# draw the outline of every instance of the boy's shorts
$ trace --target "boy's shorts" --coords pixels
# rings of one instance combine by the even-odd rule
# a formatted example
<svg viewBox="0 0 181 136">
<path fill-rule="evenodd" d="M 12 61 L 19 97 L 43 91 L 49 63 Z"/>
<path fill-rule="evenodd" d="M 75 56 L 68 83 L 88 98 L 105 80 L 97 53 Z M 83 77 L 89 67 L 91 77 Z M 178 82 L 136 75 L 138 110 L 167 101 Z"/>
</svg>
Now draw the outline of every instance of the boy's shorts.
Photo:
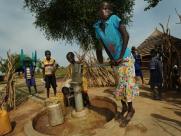
<svg viewBox="0 0 181 136">
<path fill-rule="evenodd" d="M 162 77 L 161 73 L 156 70 L 150 70 L 150 85 L 153 86 L 161 86 L 162 84 Z"/>
<path fill-rule="evenodd" d="M 141 69 L 137 70 L 135 70 L 136 77 L 137 76 L 143 76 Z"/>
<path fill-rule="evenodd" d="M 33 78 L 29 79 L 26 79 L 26 83 L 28 87 L 35 86 L 36 84 L 35 83 L 35 79 Z"/>
<path fill-rule="evenodd" d="M 57 86 L 56 82 L 56 78 L 55 75 L 45 75 L 45 86 L 48 90 L 51 86 L 54 88 L 58 87 Z"/>
</svg>

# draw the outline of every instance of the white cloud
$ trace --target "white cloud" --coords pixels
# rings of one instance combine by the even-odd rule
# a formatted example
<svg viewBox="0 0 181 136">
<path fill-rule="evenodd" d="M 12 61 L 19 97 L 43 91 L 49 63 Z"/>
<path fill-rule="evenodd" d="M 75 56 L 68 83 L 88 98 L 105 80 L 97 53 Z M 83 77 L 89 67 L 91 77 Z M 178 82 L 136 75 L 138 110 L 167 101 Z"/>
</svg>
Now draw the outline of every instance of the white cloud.
<svg viewBox="0 0 181 136">
<path fill-rule="evenodd" d="M 0 56 L 5 56 L 8 49 L 11 49 L 12 52 L 20 52 L 20 49 L 24 49 L 24 52 L 30 54 L 37 49 L 39 58 L 42 58 L 44 55 L 44 51 L 48 49 L 52 51 L 52 56 L 57 60 L 60 65 L 65 65 L 68 63 L 65 57 L 67 52 L 72 51 L 77 51 L 79 47 L 74 45 L 72 46 L 68 45 L 64 46 L 66 43 L 63 41 L 56 42 L 52 41 L 48 41 L 45 37 L 42 32 L 41 32 L 33 26 L 34 18 L 28 10 L 23 9 L 23 0 L 0 0 Z M 174 8 L 181 12 L 180 8 L 181 2 L 180 0 L 165 0 L 160 3 L 157 7 L 150 10 L 146 12 L 144 10 L 146 3 L 142 0 L 136 0 L 136 3 L 134 12 L 133 23 L 129 28 L 130 38 L 129 46 L 138 46 L 142 42 L 153 32 L 155 27 L 159 27 L 159 22 L 166 22 L 169 15 L 171 15 L 171 21 L 170 25 L 172 34 L 177 37 L 181 37 L 181 25 L 174 24 L 179 21 L 175 13 Z"/>
<path fill-rule="evenodd" d="M 25 53 L 31 56 L 31 53 L 37 50 L 39 59 L 44 57 L 44 51 L 47 50 L 51 50 L 52 52 L 52 56 L 57 60 L 60 65 L 65 65 L 68 63 L 65 58 L 67 52 L 70 51 L 76 51 L 78 47 L 79 46 L 73 46 L 69 45 L 65 46 L 65 41 L 53 42 L 55 41 L 48 41 L 43 34 L 43 32 L 40 32 L 38 28 L 37 30 L 33 24 L 34 20 L 34 18 L 27 10 L 23 9 L 23 0 L 19 1 L 19 0 L 4 0 L 0 1 L 0 19 L 1 17 L 0 26 L 0 48 L 1 46 L 0 52 L 0 56 L 6 56 L 6 51 L 10 49 L 12 53 L 13 52 L 19 53 L 21 49 L 23 49 Z"/>
<path fill-rule="evenodd" d="M 135 2 L 134 13 L 138 14 L 139 13 L 144 11 L 144 9 L 146 6 L 147 5 L 146 2 L 145 2 L 142 0 L 135 0 Z"/>
<path fill-rule="evenodd" d="M 145 6 L 146 6 L 144 1 L 142 0 L 136 0 L 133 21 L 131 28 L 129 26 L 130 38 L 129 46 L 139 46 L 139 44 L 143 42 L 154 30 L 156 27 L 160 29 L 160 27 L 159 23 L 161 23 L 166 24 L 169 14 L 171 17 L 170 24 L 169 26 L 173 35 L 179 38 L 181 38 L 181 24 L 180 26 L 175 24 L 176 21 L 177 23 L 178 18 L 177 18 L 174 10 L 175 8 L 180 9 L 181 1 L 179 0 L 175 0 L 169 1 L 171 0 L 165 0 L 161 2 L 158 6 L 147 11 L 144 11 Z"/>
</svg>

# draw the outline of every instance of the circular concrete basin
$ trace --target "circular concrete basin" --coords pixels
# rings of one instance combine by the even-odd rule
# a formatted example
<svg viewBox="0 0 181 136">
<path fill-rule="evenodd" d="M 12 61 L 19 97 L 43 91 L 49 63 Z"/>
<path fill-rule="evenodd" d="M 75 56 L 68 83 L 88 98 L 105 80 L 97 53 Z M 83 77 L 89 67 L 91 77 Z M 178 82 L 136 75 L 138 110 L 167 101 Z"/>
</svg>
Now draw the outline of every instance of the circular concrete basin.
<svg viewBox="0 0 181 136">
<path fill-rule="evenodd" d="M 71 114 L 72 108 L 67 108 L 66 111 L 67 113 L 65 117 L 65 121 L 63 124 L 59 125 L 53 127 L 49 125 L 48 120 L 48 115 L 46 110 L 44 110 L 42 111 L 33 118 L 32 123 L 33 131 L 37 132 L 37 134 L 45 135 L 62 136 L 71 136 L 78 135 L 87 136 L 91 136 L 95 134 L 95 131 L 93 130 L 104 127 L 105 124 L 112 120 L 117 110 L 117 106 L 116 106 L 115 102 L 110 99 L 103 97 L 96 97 L 98 96 L 95 97 L 90 99 L 91 105 L 88 109 L 89 111 L 86 116 L 78 118 L 75 118 L 71 116 Z"/>
</svg>

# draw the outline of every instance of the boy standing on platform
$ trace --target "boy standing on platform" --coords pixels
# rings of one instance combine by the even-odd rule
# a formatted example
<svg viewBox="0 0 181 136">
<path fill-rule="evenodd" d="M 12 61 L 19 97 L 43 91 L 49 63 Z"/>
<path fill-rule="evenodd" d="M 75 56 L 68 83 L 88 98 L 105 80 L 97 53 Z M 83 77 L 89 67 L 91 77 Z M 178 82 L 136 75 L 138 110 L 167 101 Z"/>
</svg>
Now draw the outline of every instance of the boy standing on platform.
<svg viewBox="0 0 181 136">
<path fill-rule="evenodd" d="M 43 75 L 45 82 L 45 86 L 47 89 L 47 98 L 49 98 L 50 89 L 51 85 L 54 91 L 54 95 L 55 97 L 57 92 L 56 87 L 57 87 L 55 73 L 58 67 L 58 63 L 57 65 L 55 59 L 51 58 L 51 52 L 48 50 L 46 50 L 45 53 L 45 58 L 42 63 L 43 65 L 42 64 L 43 71 Z"/>
</svg>

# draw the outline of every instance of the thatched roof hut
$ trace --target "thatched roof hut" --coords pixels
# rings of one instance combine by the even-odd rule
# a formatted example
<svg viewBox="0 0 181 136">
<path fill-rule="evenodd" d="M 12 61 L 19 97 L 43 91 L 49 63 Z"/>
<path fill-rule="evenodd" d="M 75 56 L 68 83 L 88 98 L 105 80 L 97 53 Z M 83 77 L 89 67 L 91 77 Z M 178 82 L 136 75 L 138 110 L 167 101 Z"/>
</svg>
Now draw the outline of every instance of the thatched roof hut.
<svg viewBox="0 0 181 136">
<path fill-rule="evenodd" d="M 143 62 L 143 69 L 148 69 L 148 62 L 150 59 L 150 53 L 151 49 L 153 49 L 157 48 L 162 47 L 162 45 L 168 46 L 164 44 L 166 43 L 165 42 L 163 38 L 164 33 L 163 33 L 156 28 L 152 34 L 143 42 L 138 46 L 138 50 L 142 56 Z M 181 66 L 181 39 L 171 36 L 170 37 L 171 43 L 173 47 L 172 53 L 173 57 L 172 55 L 173 60 L 172 61 L 172 65 L 178 64 L 177 65 Z M 161 50 L 164 52 L 165 52 L 165 50 Z"/>
<path fill-rule="evenodd" d="M 169 35 L 169 31 L 163 33 L 157 29 L 155 29 L 153 33 L 142 43 L 140 45 L 138 48 L 138 52 L 141 54 L 142 58 L 142 69 L 143 69 L 147 71 L 149 67 L 149 61 L 151 58 L 150 53 L 151 49 L 155 49 L 158 53 L 163 64 L 163 83 L 164 87 L 169 88 L 172 86 L 172 75 L 173 67 L 174 65 L 178 65 L 180 69 L 179 69 L 181 72 L 181 39 L 177 38 L 173 36 Z"/>
</svg>

